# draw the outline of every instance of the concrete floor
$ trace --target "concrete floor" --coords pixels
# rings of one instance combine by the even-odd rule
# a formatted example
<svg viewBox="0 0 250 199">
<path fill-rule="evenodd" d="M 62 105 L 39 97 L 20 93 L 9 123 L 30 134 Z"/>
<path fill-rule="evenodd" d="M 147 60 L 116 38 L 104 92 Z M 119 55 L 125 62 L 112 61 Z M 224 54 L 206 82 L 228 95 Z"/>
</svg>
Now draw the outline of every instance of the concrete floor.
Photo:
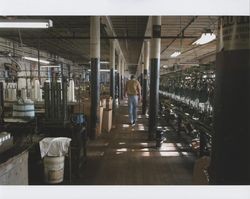
<svg viewBox="0 0 250 199">
<path fill-rule="evenodd" d="M 187 146 L 175 137 L 175 135 L 170 128 L 167 134 L 167 139 L 160 149 L 155 149 L 155 141 L 148 141 L 147 126 L 147 119 L 139 113 L 141 112 L 139 107 L 138 116 L 138 121 L 135 127 L 131 127 L 128 123 L 128 116 L 127 105 L 124 101 L 117 110 L 113 123 L 114 124 L 111 133 L 102 133 L 96 140 L 88 142 L 87 161 L 82 167 L 78 178 L 74 177 L 71 184 L 78 185 L 188 185 L 192 184 L 192 176 L 195 157 L 188 150 Z"/>
</svg>

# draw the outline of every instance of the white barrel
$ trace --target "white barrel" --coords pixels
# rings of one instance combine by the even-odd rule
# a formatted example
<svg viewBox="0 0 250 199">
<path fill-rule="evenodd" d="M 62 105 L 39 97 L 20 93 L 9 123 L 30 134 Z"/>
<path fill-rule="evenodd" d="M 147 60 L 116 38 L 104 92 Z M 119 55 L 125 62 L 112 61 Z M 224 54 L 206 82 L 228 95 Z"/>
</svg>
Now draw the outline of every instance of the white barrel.
<svg viewBox="0 0 250 199">
<path fill-rule="evenodd" d="M 64 171 L 64 161 L 65 157 L 64 156 L 56 157 L 49 156 L 45 156 L 43 160 L 44 164 L 44 177 L 45 183 L 54 184 L 59 183 L 63 181 Z"/>
<path fill-rule="evenodd" d="M 13 117 L 35 117 L 35 111 L 34 104 L 13 104 Z"/>
</svg>

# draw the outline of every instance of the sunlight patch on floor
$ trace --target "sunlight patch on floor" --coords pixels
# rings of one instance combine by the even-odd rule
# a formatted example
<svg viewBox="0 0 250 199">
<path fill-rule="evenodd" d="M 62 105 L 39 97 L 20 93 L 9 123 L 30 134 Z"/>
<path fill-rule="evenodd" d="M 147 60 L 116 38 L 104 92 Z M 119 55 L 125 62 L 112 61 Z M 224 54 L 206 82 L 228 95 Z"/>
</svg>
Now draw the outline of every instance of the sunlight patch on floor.
<svg viewBox="0 0 250 199">
<path fill-rule="evenodd" d="M 131 126 L 128 124 L 122 124 L 122 127 L 125 128 L 129 128 Z"/>
<path fill-rule="evenodd" d="M 173 157 L 180 156 L 179 152 L 176 152 L 171 151 L 167 152 L 160 152 L 160 156 L 169 157 Z"/>
<path fill-rule="evenodd" d="M 129 150 L 126 148 L 121 148 L 116 150 L 118 152 L 125 152 Z"/>
</svg>

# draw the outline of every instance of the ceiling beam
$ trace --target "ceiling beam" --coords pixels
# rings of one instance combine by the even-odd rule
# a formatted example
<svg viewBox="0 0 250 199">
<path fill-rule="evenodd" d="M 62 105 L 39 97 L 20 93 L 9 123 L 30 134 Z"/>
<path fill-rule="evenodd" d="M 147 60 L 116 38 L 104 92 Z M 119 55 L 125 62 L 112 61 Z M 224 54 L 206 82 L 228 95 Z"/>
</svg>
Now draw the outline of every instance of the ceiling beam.
<svg viewBox="0 0 250 199">
<path fill-rule="evenodd" d="M 144 35 L 146 36 L 143 37 L 147 37 L 146 35 L 151 34 L 151 24 L 152 25 L 151 23 L 152 19 L 151 21 L 152 17 L 150 15 L 148 18 L 147 24 L 146 26 Z M 137 73 L 141 70 L 137 70 L 140 69 L 140 67 L 142 67 L 140 63 L 141 59 L 141 58 L 143 55 L 141 54 L 144 54 L 144 43 L 143 41 L 141 48 L 140 57 L 139 55 L 138 63 L 136 71 L 137 75 L 141 75 Z M 151 39 L 151 38 L 152 37 L 148 38 Z M 148 32 L 149 30 L 150 32 Z"/>
<path fill-rule="evenodd" d="M 198 16 L 194 16 L 182 30 L 178 33 L 177 37 L 182 36 L 184 35 L 184 31 L 198 18 Z M 171 43 L 167 45 L 161 52 L 161 54 L 166 50 L 175 42 L 176 38 L 174 39 L 170 42 Z"/>
<path fill-rule="evenodd" d="M 133 40 L 137 40 L 141 39 L 142 40 L 146 39 L 150 39 L 153 37 L 149 36 L 102 36 L 101 39 L 122 39 L 126 40 L 129 39 Z M 88 36 L 60 36 L 50 37 L 52 36 L 46 37 L 41 36 L 40 39 L 49 39 L 53 40 L 62 39 L 67 39 L 72 40 L 77 39 L 81 40 L 86 39 L 90 39 L 90 37 Z M 162 36 L 159 38 L 164 39 L 194 39 L 198 37 L 194 36 Z M 22 39 L 27 40 L 35 40 L 39 39 L 37 37 L 29 36 L 23 36 Z M 15 39 L 20 38 L 17 36 L 6 36 L 10 39 Z"/>
<path fill-rule="evenodd" d="M 117 37 L 117 36 L 114 30 L 110 17 L 106 16 L 102 16 L 104 17 L 101 17 L 101 21 L 103 25 L 104 23 L 106 26 L 106 30 L 108 35 L 110 35 L 107 37 L 112 37 L 108 39 L 115 39 L 115 47 L 118 51 L 119 53 L 122 57 L 125 62 L 125 64 L 127 63 L 123 52 L 120 46 L 120 44 L 118 40 L 114 38 L 116 37 Z"/>
</svg>

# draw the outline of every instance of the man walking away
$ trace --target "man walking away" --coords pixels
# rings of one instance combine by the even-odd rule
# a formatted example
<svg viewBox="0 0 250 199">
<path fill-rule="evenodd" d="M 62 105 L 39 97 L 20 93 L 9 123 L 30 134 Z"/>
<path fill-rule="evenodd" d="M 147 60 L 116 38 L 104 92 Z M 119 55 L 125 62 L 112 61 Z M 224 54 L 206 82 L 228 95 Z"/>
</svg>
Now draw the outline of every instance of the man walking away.
<svg viewBox="0 0 250 199">
<path fill-rule="evenodd" d="M 140 102 L 141 98 L 141 86 L 139 82 L 139 81 L 136 80 L 134 75 L 131 75 L 131 79 L 127 82 L 125 90 L 125 94 L 128 96 L 128 100 L 129 116 L 130 123 L 133 127 L 134 126 L 137 120 L 137 111 L 138 99 Z"/>
</svg>

